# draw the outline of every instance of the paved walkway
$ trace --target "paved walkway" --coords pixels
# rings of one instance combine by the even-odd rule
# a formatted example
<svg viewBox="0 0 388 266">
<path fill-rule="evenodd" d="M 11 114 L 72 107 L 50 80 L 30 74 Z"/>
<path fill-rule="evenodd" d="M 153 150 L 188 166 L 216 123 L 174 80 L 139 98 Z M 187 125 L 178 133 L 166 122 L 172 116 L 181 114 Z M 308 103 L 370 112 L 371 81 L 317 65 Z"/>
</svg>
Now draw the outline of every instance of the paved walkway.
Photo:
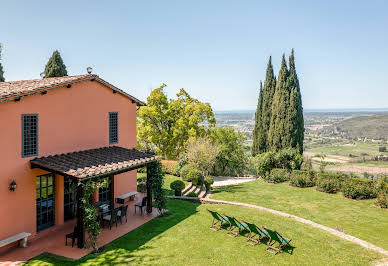
<svg viewBox="0 0 388 266">
<path fill-rule="evenodd" d="M 220 176 L 218 177 L 213 177 L 214 181 L 214 184 L 211 186 L 214 187 L 222 186 L 233 185 L 243 183 L 256 180 L 256 178 L 252 177 L 228 177 Z"/>
<path fill-rule="evenodd" d="M 251 204 L 236 202 L 217 200 L 206 198 L 201 198 L 177 197 L 172 196 L 171 198 L 187 200 L 194 201 L 200 201 L 201 203 L 216 204 L 221 204 L 238 206 L 250 208 L 268 212 L 277 215 L 285 217 L 294 219 L 299 222 L 310 225 L 314 227 L 328 232 L 341 238 L 342 238 L 366 248 L 382 254 L 388 257 L 388 251 L 384 249 L 374 245 L 370 243 L 355 237 L 342 232 L 340 232 L 334 229 L 314 222 L 300 217 L 283 212 Z"/>
</svg>

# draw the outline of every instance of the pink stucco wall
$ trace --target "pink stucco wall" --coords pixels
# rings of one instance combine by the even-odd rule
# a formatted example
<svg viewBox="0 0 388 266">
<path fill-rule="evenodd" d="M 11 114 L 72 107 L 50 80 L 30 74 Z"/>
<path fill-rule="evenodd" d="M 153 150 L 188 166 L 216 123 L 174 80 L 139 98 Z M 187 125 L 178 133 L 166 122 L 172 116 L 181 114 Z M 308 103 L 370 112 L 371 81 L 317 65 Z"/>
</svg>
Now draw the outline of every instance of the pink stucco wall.
<svg viewBox="0 0 388 266">
<path fill-rule="evenodd" d="M 131 102 L 128 98 L 118 93 L 114 94 L 111 89 L 95 81 L 85 81 L 68 88 L 64 87 L 49 91 L 46 95 L 39 94 L 23 98 L 18 102 L 13 102 L 0 103 L 0 212 L 3 216 L 0 220 L 0 240 L 21 232 L 29 232 L 36 235 L 35 176 L 46 173 L 38 169 L 31 170 L 28 163 L 34 157 L 22 158 L 21 151 L 21 114 L 38 114 L 39 123 L 38 127 L 39 135 L 39 157 L 101 147 L 110 145 L 108 137 L 109 112 L 118 112 L 119 141 L 117 145 L 128 148 L 136 147 L 136 104 Z M 116 195 L 136 189 L 136 170 L 115 177 L 114 188 Z M 56 176 L 56 224 L 63 223 L 63 177 Z M 16 181 L 18 186 L 15 192 L 10 192 L 8 188 L 12 179 Z"/>
</svg>

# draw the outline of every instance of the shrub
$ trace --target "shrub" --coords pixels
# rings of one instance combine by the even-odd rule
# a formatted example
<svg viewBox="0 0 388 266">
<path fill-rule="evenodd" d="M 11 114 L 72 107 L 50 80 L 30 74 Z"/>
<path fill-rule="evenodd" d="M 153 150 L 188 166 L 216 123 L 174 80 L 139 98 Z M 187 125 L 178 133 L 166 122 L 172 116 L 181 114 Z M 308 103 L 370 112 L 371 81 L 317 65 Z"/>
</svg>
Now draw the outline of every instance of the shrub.
<svg viewBox="0 0 388 266">
<path fill-rule="evenodd" d="M 161 161 L 162 165 L 162 169 L 164 173 L 173 175 L 177 175 L 177 169 L 178 163 L 177 161 L 169 160 L 163 160 Z"/>
<path fill-rule="evenodd" d="M 198 197 L 198 196 L 195 192 L 191 192 L 186 195 L 188 197 Z"/>
<path fill-rule="evenodd" d="M 274 167 L 274 153 L 272 152 L 268 152 L 260 154 L 259 154 L 254 157 L 251 159 L 251 163 L 257 175 L 263 176 L 263 177 L 269 174 Z"/>
<path fill-rule="evenodd" d="M 380 192 L 377 196 L 376 205 L 380 206 L 382 208 L 388 208 L 388 192 Z"/>
<path fill-rule="evenodd" d="M 376 197 L 375 182 L 371 180 L 362 179 L 358 178 L 351 178 L 346 181 L 342 186 L 342 191 L 345 197 L 353 199 L 367 199 L 374 198 Z"/>
<path fill-rule="evenodd" d="M 187 176 L 190 181 L 191 179 L 192 184 L 196 186 L 198 185 L 202 185 L 203 180 L 202 173 L 197 169 L 192 169 L 188 172 Z"/>
<path fill-rule="evenodd" d="M 343 175 L 339 174 L 323 173 L 319 173 L 317 178 L 316 181 L 317 190 L 320 191 L 328 193 L 334 193 L 338 192 L 341 188 L 341 185 L 344 179 Z"/>
<path fill-rule="evenodd" d="M 380 151 L 378 152 L 386 152 L 387 150 L 386 146 L 379 146 L 378 150 Z"/>
<path fill-rule="evenodd" d="M 279 168 L 288 169 L 289 171 L 294 170 L 298 170 L 300 169 L 303 162 L 303 157 L 299 152 L 297 149 L 284 149 L 275 154 L 275 163 L 277 168 Z"/>
<path fill-rule="evenodd" d="M 272 169 L 270 174 L 264 177 L 264 178 L 267 182 L 274 183 L 279 183 L 288 181 L 290 177 L 288 170 L 284 169 L 280 169 L 274 168 L 276 169 Z"/>
<path fill-rule="evenodd" d="M 189 170 L 196 169 L 195 165 L 191 164 L 187 164 L 185 165 L 181 168 L 180 175 L 184 181 L 190 181 L 188 177 L 188 173 L 191 171 Z"/>
<path fill-rule="evenodd" d="M 291 175 L 290 179 L 290 183 L 294 186 L 303 188 L 304 187 L 311 187 L 315 185 L 314 171 L 306 171 L 294 170 Z"/>
<path fill-rule="evenodd" d="M 204 184 L 206 188 L 207 191 L 210 191 L 211 190 L 211 186 L 214 182 L 213 178 L 209 176 L 207 176 L 204 180 Z"/>
<path fill-rule="evenodd" d="M 181 193 L 182 191 L 185 187 L 185 185 L 183 181 L 179 180 L 176 180 L 174 181 L 170 184 L 170 188 L 175 191 L 174 192 L 175 196 L 181 196 Z"/>
</svg>

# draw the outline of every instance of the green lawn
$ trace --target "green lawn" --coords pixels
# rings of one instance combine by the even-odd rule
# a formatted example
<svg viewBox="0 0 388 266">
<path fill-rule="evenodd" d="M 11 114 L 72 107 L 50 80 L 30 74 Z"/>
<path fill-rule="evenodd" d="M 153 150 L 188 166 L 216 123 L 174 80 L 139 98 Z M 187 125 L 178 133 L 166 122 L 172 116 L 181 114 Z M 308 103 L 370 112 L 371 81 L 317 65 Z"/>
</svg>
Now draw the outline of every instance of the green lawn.
<svg viewBox="0 0 388 266">
<path fill-rule="evenodd" d="M 130 264 L 141 265 L 145 264 L 170 265 L 280 265 L 288 264 L 302 265 L 366 265 L 382 256 L 323 231 L 294 221 L 294 220 L 255 210 L 236 206 L 212 205 L 204 205 L 169 199 L 168 206 L 171 214 L 167 217 L 154 219 L 110 244 L 105 247 L 105 252 L 99 255 L 89 255 L 77 261 L 68 261 L 47 255 L 43 255 L 28 261 L 26 265 L 125 265 Z M 246 244 L 246 238 L 241 236 L 236 238 L 227 236 L 225 230 L 216 232 L 209 229 L 211 218 L 205 208 L 210 208 L 222 213 L 227 213 L 249 221 L 276 229 L 291 239 L 294 247 L 293 254 L 281 253 L 275 256 L 265 251 L 265 245 L 251 246 Z"/>
<path fill-rule="evenodd" d="M 175 176 L 166 174 L 164 177 L 164 183 L 163 188 L 165 191 L 167 195 L 173 195 L 174 193 L 174 192 L 170 187 L 171 182 L 172 182 L 178 179 L 181 180 L 187 185 L 187 182 L 182 180 L 180 177 Z M 139 178 L 144 177 L 147 175 L 144 173 L 138 173 L 137 176 Z"/>
<path fill-rule="evenodd" d="M 307 150 L 309 152 L 314 152 L 323 153 L 327 155 L 331 154 L 334 155 L 349 156 L 349 153 L 350 154 L 358 156 L 364 156 L 361 154 L 367 154 L 370 156 L 381 154 L 378 150 L 378 147 L 382 145 L 381 144 L 370 142 L 355 142 L 355 145 L 323 145 L 319 147 L 312 148 Z"/>
<path fill-rule="evenodd" d="M 315 188 L 301 188 L 291 187 L 288 183 L 276 184 L 269 184 L 260 179 L 259 180 L 237 185 L 225 187 L 221 187 L 214 190 L 211 198 L 216 199 L 254 204 L 285 212 L 296 215 L 333 228 L 341 228 L 347 233 L 386 249 L 388 249 L 388 210 L 379 208 L 374 205 L 375 200 L 364 200 L 358 201 L 345 198 L 341 193 L 335 194 L 329 194 L 316 191 Z"/>
</svg>

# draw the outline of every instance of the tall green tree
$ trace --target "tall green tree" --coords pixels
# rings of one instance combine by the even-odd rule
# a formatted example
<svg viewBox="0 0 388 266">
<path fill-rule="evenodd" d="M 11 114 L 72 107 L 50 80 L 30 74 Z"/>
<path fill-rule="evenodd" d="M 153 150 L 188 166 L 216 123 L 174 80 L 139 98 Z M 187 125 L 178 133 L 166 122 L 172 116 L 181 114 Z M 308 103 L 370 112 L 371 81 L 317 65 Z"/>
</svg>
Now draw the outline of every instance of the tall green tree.
<svg viewBox="0 0 388 266">
<path fill-rule="evenodd" d="M 262 153 L 269 150 L 268 139 L 268 131 L 269 131 L 272 113 L 272 106 L 276 85 L 276 78 L 274 74 L 272 62 L 272 58 L 270 55 L 266 71 L 266 76 L 264 84 L 264 88 L 260 83 L 261 86 L 257 109 L 255 117 L 255 125 L 253 135 L 253 140 L 252 155 L 254 156 L 257 154 Z"/>
<path fill-rule="evenodd" d="M 255 114 L 255 124 L 253 130 L 252 137 L 253 141 L 252 148 L 252 156 L 256 156 L 259 152 L 259 142 L 258 144 L 259 135 L 258 137 L 259 132 L 262 122 L 262 112 L 263 94 L 263 90 L 262 83 L 260 80 L 260 87 L 258 101 L 257 108 Z"/>
<path fill-rule="evenodd" d="M 44 74 L 45 72 L 45 78 L 67 76 L 67 72 L 66 67 L 64 63 L 58 50 L 55 50 L 47 63 L 45 67 Z"/>
<path fill-rule="evenodd" d="M 274 73 L 272 62 L 272 58 L 270 55 L 267 67 L 266 74 L 266 78 L 264 84 L 263 93 L 264 97 L 263 98 L 263 102 L 262 107 L 263 105 L 262 113 L 261 124 L 259 128 L 258 140 L 259 146 L 258 144 L 259 150 L 258 148 L 259 153 L 265 152 L 270 150 L 270 146 L 268 142 L 268 136 L 271 123 L 272 113 L 272 108 L 274 96 L 276 88 L 276 77 Z"/>
<path fill-rule="evenodd" d="M 210 128 L 215 127 L 215 121 L 214 114 L 209 103 L 204 103 L 192 97 L 183 89 L 180 90 L 176 99 L 169 100 L 164 92 L 165 84 L 160 87 L 153 90 L 147 100 L 147 106 L 141 107 L 138 114 L 138 144 L 139 148 L 148 149 L 154 149 L 160 155 L 168 159 L 176 159 L 184 150 L 189 139 L 193 139 L 205 136 Z"/>
<path fill-rule="evenodd" d="M 0 63 L 0 82 L 4 82 L 5 81 L 3 68 L 1 62 Z M 2 45 L 0 42 L 0 59 L 1 61 L 2 49 Z"/>
<path fill-rule="evenodd" d="M 289 124 L 288 117 L 288 113 L 290 93 L 288 87 L 288 82 L 289 73 L 286 62 L 284 53 L 282 59 L 281 67 L 279 73 L 272 105 L 272 114 L 270 122 L 270 127 L 268 133 L 268 145 L 271 151 L 277 151 L 291 146 L 291 133 L 289 129 L 292 127 Z"/>
<path fill-rule="evenodd" d="M 288 110 L 288 125 L 290 126 L 289 130 L 291 134 L 291 147 L 297 149 L 302 155 L 303 151 L 304 131 L 304 123 L 303 112 L 302 101 L 299 83 L 295 67 L 295 62 L 294 51 L 292 48 L 291 54 L 289 58 L 289 72 L 288 83 L 287 85 L 290 92 L 290 104 Z"/>
</svg>

